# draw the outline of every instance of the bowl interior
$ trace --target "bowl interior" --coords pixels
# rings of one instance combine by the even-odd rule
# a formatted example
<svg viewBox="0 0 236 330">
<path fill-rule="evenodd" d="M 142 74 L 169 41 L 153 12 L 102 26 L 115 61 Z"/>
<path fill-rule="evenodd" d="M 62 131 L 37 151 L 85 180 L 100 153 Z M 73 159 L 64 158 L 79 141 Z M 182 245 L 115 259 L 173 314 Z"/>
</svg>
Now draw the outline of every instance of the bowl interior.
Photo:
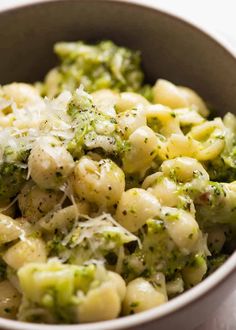
<svg viewBox="0 0 236 330">
<path fill-rule="evenodd" d="M 143 66 L 149 81 L 153 82 L 159 77 L 168 79 L 178 84 L 189 86 L 196 90 L 221 113 L 229 111 L 233 112 L 236 108 L 236 59 L 221 46 L 207 35 L 185 22 L 165 13 L 126 2 L 113 2 L 102 0 L 63 0 L 59 1 L 46 1 L 0 13 L 0 40 L 1 44 L 0 79 L 1 84 L 14 81 L 34 81 L 42 78 L 49 68 L 53 66 L 56 60 L 53 54 L 52 47 L 55 42 L 63 40 L 81 40 L 94 41 L 104 39 L 111 39 L 118 44 L 141 50 L 143 58 Z"/>
</svg>

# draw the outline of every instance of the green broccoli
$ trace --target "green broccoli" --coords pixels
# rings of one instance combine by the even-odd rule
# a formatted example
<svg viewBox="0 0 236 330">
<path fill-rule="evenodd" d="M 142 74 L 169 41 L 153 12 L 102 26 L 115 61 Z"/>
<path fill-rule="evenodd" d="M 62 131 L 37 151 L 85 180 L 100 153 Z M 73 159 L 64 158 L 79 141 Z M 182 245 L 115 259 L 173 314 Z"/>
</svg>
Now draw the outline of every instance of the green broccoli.
<svg viewBox="0 0 236 330">
<path fill-rule="evenodd" d="M 151 89 L 147 86 L 142 86 L 143 78 L 143 73 L 140 66 L 141 61 L 139 52 L 133 51 L 123 47 L 119 47 L 110 41 L 103 41 L 95 45 L 89 45 L 79 41 L 77 42 L 60 42 L 55 45 L 54 50 L 60 61 L 60 65 L 49 72 L 45 80 L 42 93 L 51 97 L 58 95 L 63 90 L 75 91 L 82 83 L 86 91 L 91 92 L 106 88 L 121 91 L 133 91 L 141 92 L 149 98 Z"/>
<path fill-rule="evenodd" d="M 224 117 L 223 121 L 225 126 L 225 146 L 223 150 L 219 156 L 205 164 L 206 167 L 212 181 L 225 182 L 231 182 L 236 180 L 236 120 L 234 115 L 228 112 Z"/>
<path fill-rule="evenodd" d="M 26 180 L 27 174 L 27 168 L 26 164 L 29 153 L 29 151 L 27 147 L 18 143 L 18 148 L 14 149 L 9 146 L 5 147 L 3 151 L 2 161 L 0 163 L 0 200 L 5 200 L 13 197 L 17 195 L 17 194 L 21 189 L 23 185 Z M 16 141 L 17 143 L 17 137 L 15 137 Z"/>
<path fill-rule="evenodd" d="M 214 272 L 216 270 L 228 259 L 229 255 L 223 254 L 217 254 L 219 255 L 212 256 L 208 258 L 207 262 L 208 266 L 208 270 L 206 276 L 208 276 Z"/>
<path fill-rule="evenodd" d="M 75 220 L 73 227 L 68 230 L 68 234 L 63 234 L 60 232 L 55 233 L 47 244 L 50 256 L 57 257 L 64 259 L 66 258 L 67 262 L 74 264 L 81 264 L 81 265 L 89 260 L 93 260 L 95 259 L 105 263 L 109 269 L 115 269 L 119 261 L 119 254 L 127 244 L 133 243 L 137 245 L 138 241 L 137 237 L 116 224 L 111 216 L 107 214 L 102 215 L 102 216 L 88 220 L 81 218 L 76 222 Z"/>
<path fill-rule="evenodd" d="M 122 301 L 124 294 L 120 292 L 125 290 L 123 280 L 117 275 L 107 271 L 102 265 L 96 266 L 91 264 L 86 266 L 69 265 L 54 261 L 46 263 L 33 263 L 25 265 L 18 271 L 18 275 L 23 296 L 23 300 L 18 313 L 18 319 L 22 321 L 32 321 L 52 323 L 74 323 L 90 321 L 103 320 L 117 317 L 120 311 Z M 108 304 L 112 304 L 108 314 L 106 311 Z M 102 300 L 103 302 L 100 306 L 96 304 Z M 113 305 L 115 300 L 116 306 Z"/>
<path fill-rule="evenodd" d="M 225 152 L 220 155 L 215 159 L 211 161 L 206 164 L 207 170 L 212 181 L 229 182 L 235 181 L 236 179 L 236 146 L 234 146 L 232 150 L 229 152 Z"/>
<path fill-rule="evenodd" d="M 166 228 L 162 220 L 149 219 L 146 224 L 146 228 L 140 233 L 142 245 L 141 248 L 137 245 L 134 251 L 124 260 L 123 273 L 124 278 L 130 280 L 138 276 L 148 277 L 154 275 L 158 271 L 163 272 L 167 279 L 170 280 L 174 278 L 188 263 L 193 258 L 195 254 L 191 254 L 187 255 L 179 249 L 170 237 Z"/>
<path fill-rule="evenodd" d="M 208 181 L 204 186 L 187 184 L 183 188 L 186 193 L 193 199 L 196 210 L 196 217 L 200 225 L 204 227 L 206 225 L 219 223 L 220 224 L 227 224 L 231 225 L 235 224 L 236 220 L 236 182 L 228 183 L 224 183 L 214 182 Z"/>
<path fill-rule="evenodd" d="M 75 129 L 75 133 L 73 139 L 68 144 L 67 148 L 74 158 L 79 159 L 86 151 L 93 150 L 99 151 L 105 154 L 116 156 L 123 152 L 126 146 L 126 142 L 121 137 L 116 130 L 116 121 L 114 118 L 100 112 L 93 103 L 91 96 L 80 88 L 73 93 L 73 97 L 68 107 L 68 113 L 72 118 Z"/>
</svg>

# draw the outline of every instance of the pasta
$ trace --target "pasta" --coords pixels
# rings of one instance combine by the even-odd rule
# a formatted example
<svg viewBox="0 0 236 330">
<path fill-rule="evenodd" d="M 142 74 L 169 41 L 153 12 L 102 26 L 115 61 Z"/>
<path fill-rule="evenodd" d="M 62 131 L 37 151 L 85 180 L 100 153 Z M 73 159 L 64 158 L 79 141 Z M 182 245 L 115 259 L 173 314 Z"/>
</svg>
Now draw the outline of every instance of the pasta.
<svg viewBox="0 0 236 330">
<path fill-rule="evenodd" d="M 123 168 L 126 173 L 138 173 L 142 174 L 144 172 L 150 167 L 152 162 L 156 155 L 157 151 L 157 138 L 154 132 L 150 128 L 146 126 L 142 126 L 135 130 L 130 136 L 128 140 L 129 147 L 127 151 L 125 152 L 122 160 L 123 164 Z"/>
<path fill-rule="evenodd" d="M 146 220 L 154 216 L 158 216 L 160 211 L 160 205 L 157 199 L 151 194 L 143 189 L 139 188 L 133 188 L 123 193 L 119 201 L 115 216 L 115 219 L 127 229 L 132 232 L 135 232 L 145 224 Z"/>
<path fill-rule="evenodd" d="M 28 237 L 27 239 L 22 240 L 18 242 L 14 245 L 9 248 L 3 255 L 3 259 L 6 263 L 8 265 L 12 268 L 16 270 L 20 268 L 25 264 L 32 262 L 46 262 L 46 248 L 45 244 L 41 239 Z"/>
<path fill-rule="evenodd" d="M 88 201 L 88 202 L 95 203 L 105 210 L 117 203 L 118 203 L 125 188 L 125 179 L 123 171 L 113 162 L 109 159 L 103 159 L 100 161 L 95 161 L 88 157 L 83 156 L 79 161 L 76 166 L 74 170 L 74 176 L 73 181 L 74 189 L 76 193 L 79 197 Z"/>
<path fill-rule="evenodd" d="M 0 230 L 1 234 L 0 239 L 0 244 L 5 244 L 12 241 L 16 240 L 21 235 L 22 231 L 20 227 L 17 223 L 16 221 L 15 221 L 10 217 L 3 214 L 1 214 L 0 217 Z"/>
<path fill-rule="evenodd" d="M 124 302 L 123 310 L 125 315 L 127 315 L 147 310 L 154 307 L 161 305 L 166 302 L 166 296 L 165 281 L 159 281 L 159 283 L 154 281 L 150 281 L 150 283 L 147 279 L 141 278 L 137 278 L 134 280 L 129 282 L 127 286 L 127 290 Z"/>
<path fill-rule="evenodd" d="M 32 181 L 28 181 L 22 189 L 18 197 L 18 203 L 21 213 L 23 217 L 30 221 L 32 218 L 35 222 L 48 213 L 58 204 L 59 204 L 63 196 L 63 193 L 59 191 L 47 190 L 43 190 L 36 185 Z"/>
<path fill-rule="evenodd" d="M 20 294 L 11 284 L 8 280 L 5 280 L 0 282 L 1 297 L 0 304 L 0 317 L 9 318 L 9 319 L 13 319 L 17 316 L 17 311 L 19 307 L 21 299 Z"/>
<path fill-rule="evenodd" d="M 144 97 L 139 94 L 135 93 L 128 92 L 124 92 L 120 94 L 120 96 L 115 104 L 115 108 L 118 113 L 134 109 L 135 108 L 138 106 L 147 106 L 149 103 Z"/>
<path fill-rule="evenodd" d="M 236 116 L 227 113 L 224 118 L 207 119 L 210 112 L 202 97 L 189 88 L 159 78 L 153 86 L 143 83 L 144 75 L 140 67 L 140 54 L 123 47 L 119 47 L 110 41 L 101 42 L 96 45 L 89 45 L 79 41 L 57 43 L 54 48 L 61 62 L 48 73 L 44 80 L 35 84 L 17 83 L 0 86 L 0 316 L 27 322 L 65 324 L 103 321 L 144 311 L 161 305 L 201 282 L 226 260 L 235 247 L 236 195 Z"/>
<path fill-rule="evenodd" d="M 40 142 L 36 143 L 31 152 L 29 158 L 28 164 L 30 173 L 33 180 L 40 188 L 49 189 L 57 189 L 61 185 L 62 185 L 73 169 L 73 158 L 65 148 L 61 146 L 59 141 L 53 137 L 49 136 L 50 137 L 43 137 Z"/>
<path fill-rule="evenodd" d="M 146 117 L 145 110 L 141 108 L 137 109 L 134 109 L 125 111 L 117 115 L 117 121 L 119 130 L 124 137 L 127 138 L 138 128 L 146 125 Z"/>
<path fill-rule="evenodd" d="M 189 266 L 184 267 L 183 271 L 182 272 L 183 279 L 187 287 L 191 287 L 194 286 L 200 282 L 203 278 L 207 271 L 207 265 L 205 260 L 200 256 L 196 256 L 192 264 Z"/>
</svg>

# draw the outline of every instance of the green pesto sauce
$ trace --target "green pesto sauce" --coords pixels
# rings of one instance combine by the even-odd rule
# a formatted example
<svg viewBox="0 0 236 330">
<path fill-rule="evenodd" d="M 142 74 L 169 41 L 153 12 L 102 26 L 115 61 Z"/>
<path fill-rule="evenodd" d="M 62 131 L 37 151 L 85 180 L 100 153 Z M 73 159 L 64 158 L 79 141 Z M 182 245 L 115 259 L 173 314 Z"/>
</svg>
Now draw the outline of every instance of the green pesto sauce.
<svg viewBox="0 0 236 330">
<path fill-rule="evenodd" d="M 27 169 L 16 163 L 7 163 L 5 162 L 0 165 L 0 200 L 5 200 L 5 199 L 14 197 L 21 189 L 26 180 L 27 173 Z"/>
<path fill-rule="evenodd" d="M 105 138 L 107 143 L 105 149 L 102 144 L 99 147 L 100 150 L 95 150 L 105 155 L 107 154 L 114 157 L 122 154 L 127 147 L 127 142 L 123 140 L 121 134 L 117 130 L 116 120 L 114 118 L 104 114 L 99 111 L 95 106 L 87 93 L 82 92 L 80 95 L 73 93 L 73 98 L 68 107 L 68 113 L 72 118 L 76 127 L 74 136 L 68 144 L 67 148 L 74 158 L 78 159 L 88 150 L 97 149 L 95 148 L 86 146 L 86 139 L 92 142 L 96 141 L 100 138 Z M 98 128 L 105 124 L 110 124 L 114 126 L 114 130 L 108 133 L 106 132 L 101 132 Z"/>
<path fill-rule="evenodd" d="M 141 233 L 140 234 L 142 245 L 141 249 L 137 246 L 134 252 L 132 251 L 131 255 L 126 257 L 124 262 L 123 273 L 124 278 L 130 280 L 138 276 L 148 277 L 154 275 L 158 271 L 163 272 L 168 280 L 172 279 L 187 263 L 191 256 L 187 256 L 182 253 L 171 239 L 162 220 L 157 220 L 151 219 L 147 221 L 145 232 Z"/>
<path fill-rule="evenodd" d="M 141 67 L 141 61 L 140 52 L 131 50 L 124 47 L 120 47 L 109 41 L 103 41 L 95 45 L 90 45 L 80 42 L 60 42 L 55 45 L 54 50 L 59 59 L 59 66 L 54 69 L 53 73 L 53 77 L 48 74 L 42 89 L 42 94 L 53 96 L 58 95 L 62 90 L 67 90 L 73 91 L 82 84 L 87 92 L 93 92 L 102 89 L 112 89 L 121 92 L 126 91 L 138 92 L 151 99 L 151 87 L 147 85 L 143 85 L 143 80 L 144 76 Z"/>
</svg>

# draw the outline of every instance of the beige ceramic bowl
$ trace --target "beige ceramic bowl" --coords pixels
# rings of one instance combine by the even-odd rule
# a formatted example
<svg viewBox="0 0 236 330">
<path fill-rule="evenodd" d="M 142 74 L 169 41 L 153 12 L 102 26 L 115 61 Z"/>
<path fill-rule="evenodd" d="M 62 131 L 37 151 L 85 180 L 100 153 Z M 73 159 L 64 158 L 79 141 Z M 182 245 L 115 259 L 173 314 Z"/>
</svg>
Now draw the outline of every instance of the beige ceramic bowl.
<svg viewBox="0 0 236 330">
<path fill-rule="evenodd" d="M 135 4 L 127 1 L 89 0 L 65 0 L 43 1 L 32 0 L 32 4 L 25 6 L 18 6 L 6 11 L 0 12 L 0 83 L 16 81 L 34 81 L 41 78 L 54 63 L 55 59 L 52 54 L 52 45 L 59 40 L 73 40 L 80 39 L 91 41 L 102 39 L 111 39 L 120 44 L 142 51 L 145 71 L 150 82 L 159 77 L 168 79 L 178 84 L 189 86 L 196 90 L 222 115 L 227 111 L 236 112 L 236 57 L 232 50 L 217 38 L 199 28 L 168 13 L 148 7 Z M 153 329 L 164 330 L 183 329 L 190 330 L 204 322 L 219 306 L 232 290 L 236 279 L 236 255 L 235 252 L 223 266 L 199 285 L 162 306 L 139 314 L 110 321 L 91 324 L 63 326 L 28 324 L 4 319 L 0 319 L 0 328 L 14 330 L 113 330 L 124 329 L 149 330 Z"/>
</svg>

